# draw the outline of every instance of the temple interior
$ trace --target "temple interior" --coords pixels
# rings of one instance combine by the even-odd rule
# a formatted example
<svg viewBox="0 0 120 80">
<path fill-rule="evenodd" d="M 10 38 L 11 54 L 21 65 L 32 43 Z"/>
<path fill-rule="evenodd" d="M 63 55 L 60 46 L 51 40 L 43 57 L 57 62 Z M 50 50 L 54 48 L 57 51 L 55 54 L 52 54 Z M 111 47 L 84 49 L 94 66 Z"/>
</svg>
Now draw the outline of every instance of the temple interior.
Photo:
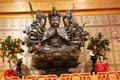
<svg viewBox="0 0 120 80">
<path fill-rule="evenodd" d="M 36 12 L 39 10 L 41 10 L 43 14 L 47 15 L 52 9 L 54 7 L 56 7 L 56 10 L 60 12 L 61 14 L 62 15 L 66 13 L 66 10 L 71 10 L 71 12 L 75 20 L 80 26 L 84 25 L 83 29 L 87 31 L 89 33 L 90 37 L 97 35 L 100 31 L 104 37 L 102 38 L 110 40 L 110 49 L 111 49 L 106 55 L 108 59 L 103 62 L 108 62 L 108 71 L 120 71 L 120 31 L 119 33 L 120 27 L 120 0 L 92 0 L 94 1 L 86 0 L 0 0 L 0 42 L 1 42 L 6 39 L 9 35 L 14 39 L 15 38 L 19 38 L 23 41 L 26 36 L 27 35 L 23 33 L 23 30 L 25 30 L 26 26 L 30 26 L 33 22 L 33 18 L 37 17 L 36 16 Z M 92 62 L 90 59 L 90 50 L 87 49 L 88 43 L 89 45 L 90 40 L 88 39 L 85 43 L 85 44 L 81 49 L 78 60 L 80 63 L 77 67 L 73 68 L 71 68 L 68 70 L 74 73 L 88 73 L 91 71 L 92 67 Z M 17 54 L 18 56 L 22 58 L 23 63 L 21 64 L 22 69 L 22 73 L 24 76 L 35 75 L 39 75 L 44 73 L 45 72 L 41 69 L 42 70 L 37 70 L 36 68 L 32 66 L 32 56 L 35 54 L 29 54 L 28 49 L 28 47 L 24 45 L 21 46 L 21 48 L 25 51 L 21 54 Z M 4 62 L 2 57 L 0 57 L 0 73 L 6 69 L 9 69 L 9 65 L 7 61 L 9 59 L 5 58 L 4 57 Z M 51 27 L 47 18 L 46 27 L 47 28 Z M 64 24 L 61 18 L 60 27 L 62 27 L 65 25 Z M 32 7 L 32 13 L 29 5 L 29 1 L 31 3 Z M 16 64 L 12 63 L 12 67 Z"/>
</svg>

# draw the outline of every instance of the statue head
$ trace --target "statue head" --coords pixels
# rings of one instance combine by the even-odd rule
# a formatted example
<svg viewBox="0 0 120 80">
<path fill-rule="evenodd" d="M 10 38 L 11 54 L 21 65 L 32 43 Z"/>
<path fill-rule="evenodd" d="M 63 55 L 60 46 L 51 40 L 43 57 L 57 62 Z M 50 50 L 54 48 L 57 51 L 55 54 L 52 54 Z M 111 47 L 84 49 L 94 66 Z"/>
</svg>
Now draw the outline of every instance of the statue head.
<svg viewBox="0 0 120 80">
<path fill-rule="evenodd" d="M 39 9 L 36 14 L 36 18 L 39 20 L 41 20 L 42 16 L 42 13 Z"/>
<path fill-rule="evenodd" d="M 55 7 L 54 6 L 51 12 L 49 12 L 48 17 L 51 27 L 59 27 L 60 20 L 61 16 L 59 12 L 57 11 Z"/>
<path fill-rule="evenodd" d="M 37 20 L 41 20 L 42 19 L 44 15 L 43 15 L 42 11 L 38 10 L 36 14 L 36 18 Z"/>
</svg>

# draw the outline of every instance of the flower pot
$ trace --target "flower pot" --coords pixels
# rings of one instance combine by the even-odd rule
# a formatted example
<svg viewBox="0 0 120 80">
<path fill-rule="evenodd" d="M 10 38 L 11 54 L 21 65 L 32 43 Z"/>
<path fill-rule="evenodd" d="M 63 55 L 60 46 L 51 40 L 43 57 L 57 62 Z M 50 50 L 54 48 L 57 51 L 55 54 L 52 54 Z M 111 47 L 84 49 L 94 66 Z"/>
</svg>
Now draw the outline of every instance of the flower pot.
<svg viewBox="0 0 120 80">
<path fill-rule="evenodd" d="M 98 63 L 94 66 L 96 66 L 96 71 L 99 72 L 107 72 L 108 70 L 108 63 Z"/>
<path fill-rule="evenodd" d="M 9 77 L 14 76 L 16 76 L 16 70 L 6 70 L 5 76 Z"/>
</svg>

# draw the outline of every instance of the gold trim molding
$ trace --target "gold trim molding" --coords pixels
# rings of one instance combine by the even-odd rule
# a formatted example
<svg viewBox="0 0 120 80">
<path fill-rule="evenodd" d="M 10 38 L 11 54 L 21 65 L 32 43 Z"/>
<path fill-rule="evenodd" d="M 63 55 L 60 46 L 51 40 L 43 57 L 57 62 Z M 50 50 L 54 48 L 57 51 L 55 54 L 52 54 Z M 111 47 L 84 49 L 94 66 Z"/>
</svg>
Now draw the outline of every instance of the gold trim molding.
<svg viewBox="0 0 120 80">
<path fill-rule="evenodd" d="M 46 11 L 50 11 L 52 9 L 53 5 L 58 9 L 56 10 L 64 11 L 70 9 L 68 10 L 73 10 L 74 7 L 74 10 L 86 10 L 101 9 L 120 9 L 120 0 L 96 0 L 92 1 L 86 0 L 65 0 L 67 1 L 61 0 L 54 0 L 54 3 L 52 2 L 53 0 L 44 0 L 46 1 L 40 0 L 31 0 L 31 1 L 33 8 L 34 12 L 36 12 L 38 10 Z M 24 12 L 30 12 L 29 5 L 27 0 L 15 1 L 17 0 L 8 0 L 8 3 L 7 0 L 4 1 L 6 2 L 1 1 L 3 2 L 0 1 L 0 13 L 9 13 Z"/>
<path fill-rule="evenodd" d="M 95 76 L 95 74 L 94 72 L 92 76 L 90 73 L 79 73 L 67 74 L 63 74 L 59 77 L 55 75 L 45 75 L 31 76 L 27 76 L 26 79 L 23 75 L 22 78 L 23 79 L 20 79 L 20 78 L 16 76 L 12 77 L 10 77 L 7 79 L 13 80 L 119 80 L 120 78 L 119 74 L 120 76 L 120 72 L 98 72 Z"/>
</svg>

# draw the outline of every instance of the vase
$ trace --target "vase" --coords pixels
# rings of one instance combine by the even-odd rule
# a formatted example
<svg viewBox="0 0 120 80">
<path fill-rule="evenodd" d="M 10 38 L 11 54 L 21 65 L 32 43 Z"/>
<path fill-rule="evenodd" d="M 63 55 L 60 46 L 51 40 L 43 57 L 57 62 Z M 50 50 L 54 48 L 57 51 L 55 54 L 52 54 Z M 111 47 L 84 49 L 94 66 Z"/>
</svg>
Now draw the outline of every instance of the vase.
<svg viewBox="0 0 120 80">
<path fill-rule="evenodd" d="M 98 63 L 94 66 L 96 66 L 96 71 L 99 72 L 107 72 L 108 70 L 108 63 Z"/>
<path fill-rule="evenodd" d="M 9 70 L 11 69 L 7 70 L 6 69 L 5 76 L 9 77 L 16 76 L 16 70 Z"/>
<path fill-rule="evenodd" d="M 21 69 L 22 59 L 19 59 L 17 64 L 16 71 L 17 71 L 16 76 L 20 76 L 18 77 L 22 78 L 22 74 Z"/>
<path fill-rule="evenodd" d="M 97 57 L 95 56 L 91 56 L 91 58 L 90 58 L 92 62 L 92 68 L 91 73 L 92 75 L 94 71 L 95 75 L 97 73 L 95 65 L 96 65 Z"/>
</svg>

